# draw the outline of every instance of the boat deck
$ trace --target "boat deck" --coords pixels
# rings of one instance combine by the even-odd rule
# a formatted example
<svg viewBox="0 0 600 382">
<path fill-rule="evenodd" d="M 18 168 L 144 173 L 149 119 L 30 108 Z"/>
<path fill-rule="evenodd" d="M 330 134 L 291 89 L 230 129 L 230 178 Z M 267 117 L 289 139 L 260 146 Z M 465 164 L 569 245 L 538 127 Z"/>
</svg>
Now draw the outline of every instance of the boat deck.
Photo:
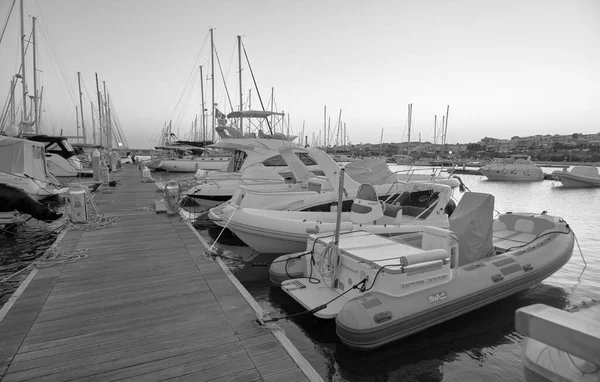
<svg viewBox="0 0 600 382">
<path fill-rule="evenodd" d="M 142 183 L 140 173 L 134 165 L 124 165 L 124 169 L 111 178 L 119 182 L 116 187 L 103 187 L 94 198 L 101 212 L 119 220 L 115 225 L 108 224 L 92 230 L 69 230 L 57 243 L 65 256 L 81 257 L 74 261 L 34 270 L 0 312 L 0 381 L 42 380 L 94 380 L 109 381 L 127 379 L 148 381 L 173 379 L 200 381 L 292 381 L 321 380 L 318 374 L 293 346 L 281 331 L 259 327 L 255 322 L 258 305 L 223 265 L 205 256 L 205 247 L 197 232 L 177 215 L 156 214 L 153 201 L 161 197 L 153 183 Z"/>
</svg>

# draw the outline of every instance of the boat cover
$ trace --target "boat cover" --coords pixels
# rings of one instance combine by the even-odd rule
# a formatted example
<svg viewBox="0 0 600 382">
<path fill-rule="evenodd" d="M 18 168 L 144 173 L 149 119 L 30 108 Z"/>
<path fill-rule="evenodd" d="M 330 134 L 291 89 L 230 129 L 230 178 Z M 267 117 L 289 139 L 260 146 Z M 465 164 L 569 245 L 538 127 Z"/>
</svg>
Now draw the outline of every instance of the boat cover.
<svg viewBox="0 0 600 382">
<path fill-rule="evenodd" d="M 457 235 L 459 240 L 459 266 L 471 263 L 482 259 L 490 255 L 493 250 L 493 230 L 494 196 L 492 195 L 483 193 L 467 192 L 463 196 L 455 210 L 449 218 L 450 230 L 454 231 Z"/>
<path fill-rule="evenodd" d="M 389 183 L 388 179 L 395 176 L 393 172 L 392 172 L 384 159 L 378 159 L 372 158 L 351 162 L 345 166 L 346 172 L 352 179 L 361 184 L 367 184 L 375 185 Z"/>
<path fill-rule="evenodd" d="M 24 174 L 35 179 L 41 180 L 45 180 L 47 176 L 47 170 L 45 160 L 44 143 L 9 137 L 0 136 L 0 172 L 12 174 Z"/>
</svg>

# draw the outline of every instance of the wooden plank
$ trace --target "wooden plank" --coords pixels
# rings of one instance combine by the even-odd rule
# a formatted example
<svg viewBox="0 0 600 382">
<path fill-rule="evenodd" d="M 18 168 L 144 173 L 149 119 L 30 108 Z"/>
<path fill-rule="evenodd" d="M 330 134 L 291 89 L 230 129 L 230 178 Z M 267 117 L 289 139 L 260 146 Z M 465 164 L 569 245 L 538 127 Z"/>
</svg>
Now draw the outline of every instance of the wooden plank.
<svg viewBox="0 0 600 382">
<path fill-rule="evenodd" d="M 572 313 L 567 312 L 542 304 L 534 304 L 517 310 L 515 314 L 515 328 L 521 334 L 598 365 L 600 364 L 600 323 Z"/>
<path fill-rule="evenodd" d="M 92 223 L 63 236 L 61 245 L 65 255 L 79 254 L 83 248 L 86 256 L 74 262 L 40 270 L 0 324 L 0 378 L 6 381 L 90 379 L 108 381 L 123 379 L 158 380 L 173 378 L 188 380 L 247 381 L 260 380 L 265 376 L 284 375 L 295 381 L 299 370 L 289 356 L 290 351 L 279 342 L 271 332 L 257 325 L 253 300 L 221 264 L 206 256 L 204 243 L 190 224 L 175 216 L 160 215 L 146 210 L 157 197 L 155 185 L 142 183 L 124 173 L 115 174 L 120 183 L 118 187 L 102 190 L 94 197 L 94 201 L 111 200 L 111 204 L 98 204 L 101 213 L 118 215 L 114 225 L 98 228 Z"/>
<path fill-rule="evenodd" d="M 157 214 L 160 213 L 167 213 L 167 210 L 166 205 L 164 199 L 156 199 L 158 200 L 154 200 L 154 207 Z"/>
</svg>

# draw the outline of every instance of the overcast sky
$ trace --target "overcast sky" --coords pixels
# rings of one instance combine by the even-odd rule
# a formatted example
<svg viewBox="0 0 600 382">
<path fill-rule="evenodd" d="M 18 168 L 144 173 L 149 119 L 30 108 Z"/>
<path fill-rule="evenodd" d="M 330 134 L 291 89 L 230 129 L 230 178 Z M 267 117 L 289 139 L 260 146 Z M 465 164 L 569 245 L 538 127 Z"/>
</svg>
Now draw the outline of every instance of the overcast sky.
<svg viewBox="0 0 600 382">
<path fill-rule="evenodd" d="M 486 136 L 506 138 L 516 135 L 600 132 L 600 2 L 596 0 L 506 0 L 339 1 L 233 0 L 206 1 L 188 0 L 25 0 L 26 34 L 31 32 L 31 16 L 38 17 L 37 33 L 39 65 L 44 103 L 43 124 L 46 133 L 75 134 L 75 107 L 79 102 L 77 91 L 77 71 L 82 72 L 85 125 L 91 126 L 90 97 L 96 106 L 94 72 L 106 83 L 120 123 L 131 147 L 150 147 L 165 122 L 172 118 L 174 131 L 183 136 L 189 131 L 194 115 L 201 112 L 198 66 L 203 64 L 206 103 L 210 105 L 210 61 L 209 28 L 214 28 L 215 45 L 234 108 L 239 106 L 236 35 L 241 35 L 264 103 L 268 102 L 273 87 L 277 109 L 289 113 L 293 131 L 298 134 L 305 122 L 307 136 L 323 129 L 323 105 L 327 105 L 332 127 L 337 123 L 340 108 L 351 142 L 379 143 L 382 128 L 385 142 L 407 141 L 407 103 L 413 103 L 413 130 L 411 140 L 433 141 L 434 114 L 441 118 L 449 104 L 448 142 L 474 142 Z M 19 68 L 18 0 L 0 46 L 0 96 L 4 105 L 11 77 Z M 242 72 L 245 108 L 252 87 L 252 109 L 261 109 L 245 59 Z M 223 112 L 230 112 L 218 66 L 215 72 L 216 101 Z M 3 27 L 12 0 L 0 1 L 0 22 Z M 33 93 L 31 50 L 27 51 L 27 72 L 29 88 Z"/>
</svg>

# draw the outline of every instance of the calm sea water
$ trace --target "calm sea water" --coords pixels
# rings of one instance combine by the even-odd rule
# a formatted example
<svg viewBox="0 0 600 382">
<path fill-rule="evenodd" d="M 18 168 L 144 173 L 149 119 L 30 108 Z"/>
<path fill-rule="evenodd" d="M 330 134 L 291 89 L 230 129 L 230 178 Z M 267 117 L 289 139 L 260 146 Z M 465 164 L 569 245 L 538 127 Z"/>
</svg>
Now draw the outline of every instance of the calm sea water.
<svg viewBox="0 0 600 382">
<path fill-rule="evenodd" d="M 576 245 L 572 258 L 562 269 L 535 287 L 372 352 L 356 352 L 345 347 L 336 336 L 334 323 L 307 316 L 277 322 L 289 338 L 326 381 L 524 381 L 519 355 L 522 348 L 522 338 L 514 329 L 514 314 L 516 309 L 535 303 L 542 303 L 561 309 L 595 298 L 600 299 L 600 207 L 600 189 L 564 189 L 559 181 L 523 182 L 491 182 L 483 176 L 460 175 L 471 191 L 489 193 L 495 195 L 495 209 L 501 212 L 515 211 L 542 212 L 563 217 L 574 231 L 588 266 L 584 268 L 584 263 Z M 270 285 L 268 278 L 268 268 L 229 261 L 237 277 L 264 309 L 277 315 L 301 312 L 302 308 L 278 288 Z M 257 264 L 270 262 L 274 256 L 256 253 L 231 234 L 224 233 L 217 244 L 224 254 Z M 199 229 L 199 232 L 212 243 L 220 233 L 219 228 Z M 402 166 L 392 166 L 392 170 L 401 170 Z M 548 173 L 557 169 L 543 168 Z M 455 196 L 460 200 L 461 194 L 457 191 Z"/>
</svg>

